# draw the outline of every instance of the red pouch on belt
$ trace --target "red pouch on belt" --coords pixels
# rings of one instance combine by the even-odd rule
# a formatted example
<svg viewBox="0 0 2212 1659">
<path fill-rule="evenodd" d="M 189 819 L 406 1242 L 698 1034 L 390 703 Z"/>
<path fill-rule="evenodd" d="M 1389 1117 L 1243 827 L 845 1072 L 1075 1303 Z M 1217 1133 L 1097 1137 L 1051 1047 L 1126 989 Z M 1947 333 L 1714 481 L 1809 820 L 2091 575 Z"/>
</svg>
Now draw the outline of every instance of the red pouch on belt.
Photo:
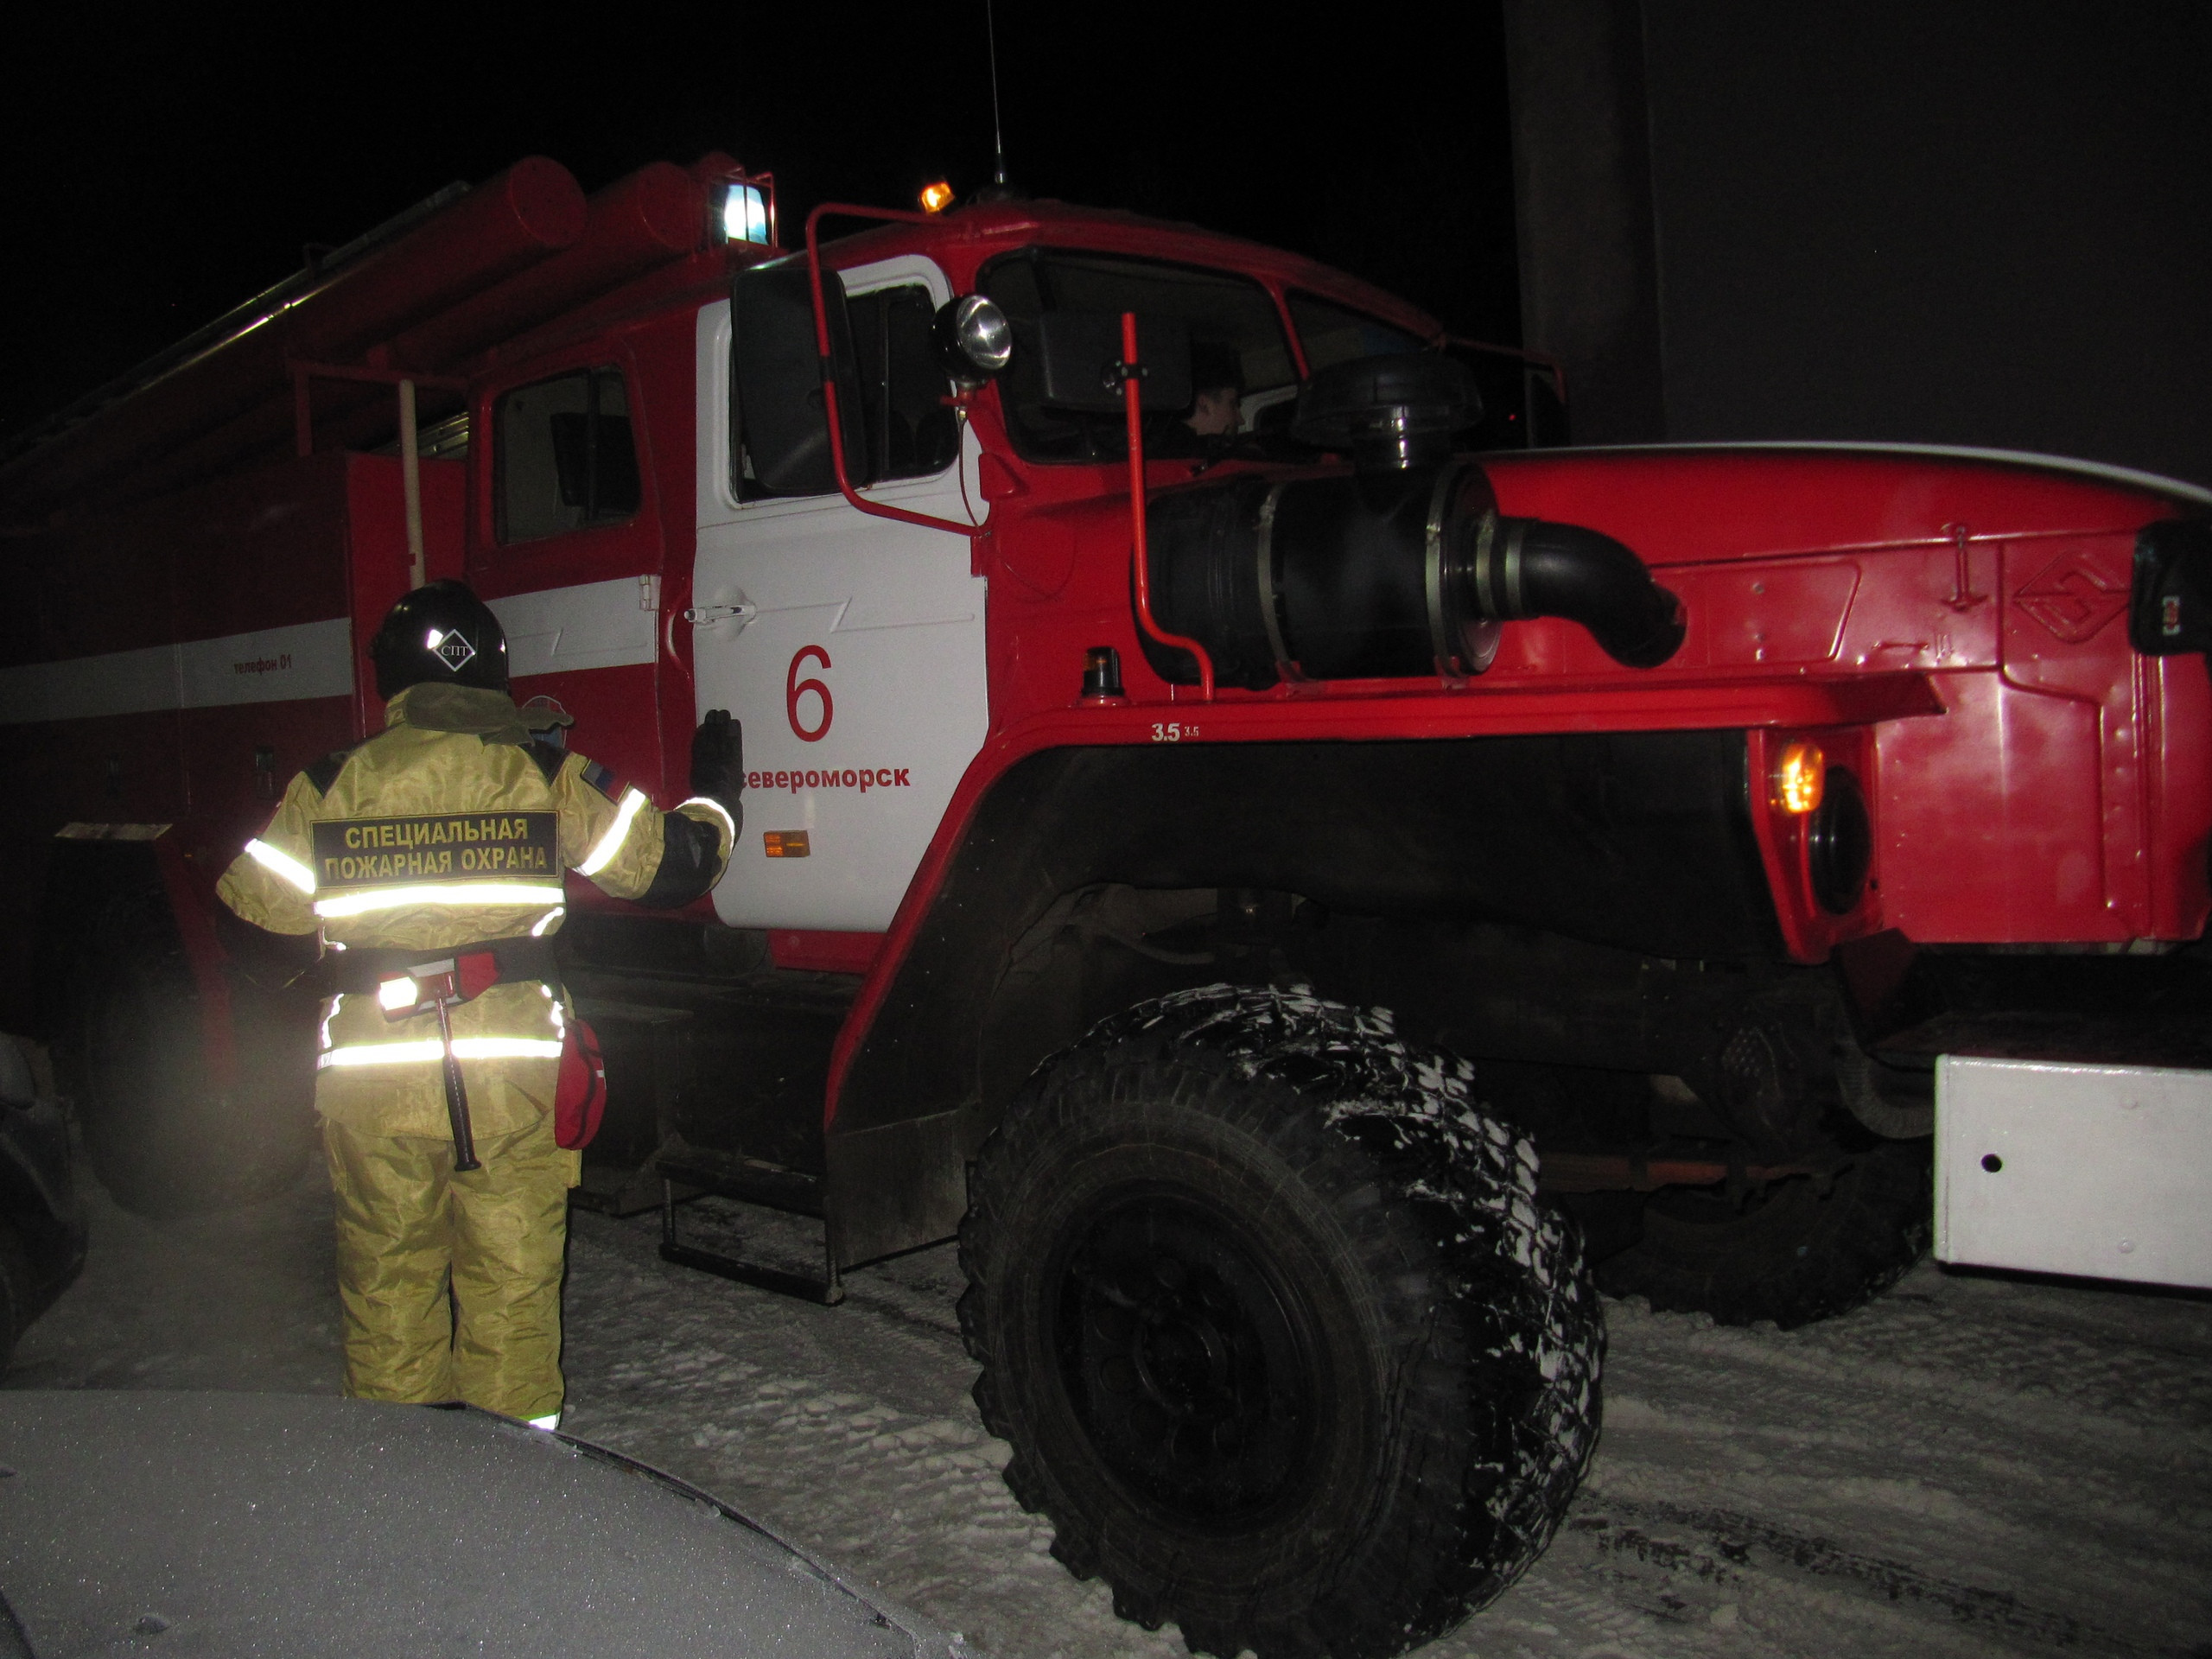
<svg viewBox="0 0 2212 1659">
<path fill-rule="evenodd" d="M 606 1100 L 604 1063 L 598 1038 L 588 1024 L 571 1013 L 566 1020 L 556 1086 L 555 1105 L 556 1144 L 564 1149 L 579 1149 L 588 1144 L 601 1127 Z"/>
</svg>

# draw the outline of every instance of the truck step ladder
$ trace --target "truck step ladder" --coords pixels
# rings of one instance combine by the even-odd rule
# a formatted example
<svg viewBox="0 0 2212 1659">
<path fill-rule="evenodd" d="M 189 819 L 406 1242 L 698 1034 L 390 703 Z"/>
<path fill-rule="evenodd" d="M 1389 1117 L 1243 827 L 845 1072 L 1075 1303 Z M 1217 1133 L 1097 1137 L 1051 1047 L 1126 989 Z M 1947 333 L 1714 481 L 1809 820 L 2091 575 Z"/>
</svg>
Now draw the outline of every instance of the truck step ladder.
<svg viewBox="0 0 2212 1659">
<path fill-rule="evenodd" d="M 664 1261 L 825 1306 L 840 1305 L 846 1293 L 824 1220 L 823 1271 L 820 1278 L 760 1264 L 681 1241 L 677 1210 L 681 1198 L 708 1193 L 791 1212 L 821 1217 L 820 1184 L 810 1176 L 747 1160 L 734 1160 L 688 1147 L 673 1136 L 651 1166 L 660 1176 L 662 1230 L 659 1255 Z"/>
</svg>

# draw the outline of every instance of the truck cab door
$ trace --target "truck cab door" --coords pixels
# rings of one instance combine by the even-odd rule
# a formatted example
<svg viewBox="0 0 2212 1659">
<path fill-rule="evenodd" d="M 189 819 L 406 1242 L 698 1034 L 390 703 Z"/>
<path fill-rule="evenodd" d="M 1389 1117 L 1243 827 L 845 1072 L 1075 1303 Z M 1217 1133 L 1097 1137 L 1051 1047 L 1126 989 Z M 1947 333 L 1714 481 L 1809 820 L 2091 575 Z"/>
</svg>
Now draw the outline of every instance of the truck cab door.
<svg viewBox="0 0 2212 1659">
<path fill-rule="evenodd" d="M 874 931 L 887 929 L 960 779 L 986 736 L 985 580 L 974 574 L 970 537 L 861 512 L 837 493 L 772 493 L 751 474 L 742 413 L 732 395 L 731 306 L 724 301 L 699 314 L 699 510 L 692 618 L 697 709 L 728 708 L 743 721 L 748 782 L 745 834 L 714 899 L 722 921 L 735 926 Z M 828 272 L 829 303 L 844 306 L 861 391 L 853 458 L 871 499 L 978 526 L 983 515 L 974 435 L 943 402 L 951 387 L 929 343 L 930 323 L 951 291 L 933 261 L 907 255 L 842 272 L 842 298 Z"/>
</svg>

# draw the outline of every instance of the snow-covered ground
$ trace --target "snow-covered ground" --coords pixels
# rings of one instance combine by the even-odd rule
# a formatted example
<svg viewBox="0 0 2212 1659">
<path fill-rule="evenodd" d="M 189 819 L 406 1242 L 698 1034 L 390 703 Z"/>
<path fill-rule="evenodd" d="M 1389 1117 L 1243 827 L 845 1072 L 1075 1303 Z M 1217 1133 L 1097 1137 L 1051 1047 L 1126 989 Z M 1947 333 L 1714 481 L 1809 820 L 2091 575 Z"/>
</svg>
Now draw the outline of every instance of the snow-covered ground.
<svg viewBox="0 0 2212 1659">
<path fill-rule="evenodd" d="M 2152 1655 L 2212 1659 L 2212 1300 L 1948 1274 L 1925 1265 L 1873 1307 L 1798 1333 L 1715 1329 L 1707 1320 L 1611 1303 L 1605 1435 L 1590 1479 L 1553 1548 L 1517 1586 L 1424 1659 L 1675 1659 L 1675 1656 Z M 1152 1634 L 1115 1619 L 1103 1586 L 1074 1581 L 1048 1556 L 1049 1528 L 1016 1506 L 996 1475 L 1006 1449 L 981 1429 L 952 1310 L 959 1274 L 950 1245 L 852 1274 L 843 1307 L 817 1309 L 660 1262 L 656 1217 L 576 1217 L 569 1256 L 567 1428 L 686 1477 L 1005 1659 L 1181 1654 L 1173 1627 Z M 250 1211 L 157 1226 L 121 1213 L 95 1191 L 92 1255 L 84 1280 L 22 1342 L 9 1386 L 331 1390 L 339 1377 L 327 1196 L 312 1177 L 287 1197 Z M 685 1209 L 686 1238 L 805 1267 L 819 1230 L 771 1213 L 706 1200 Z"/>
</svg>

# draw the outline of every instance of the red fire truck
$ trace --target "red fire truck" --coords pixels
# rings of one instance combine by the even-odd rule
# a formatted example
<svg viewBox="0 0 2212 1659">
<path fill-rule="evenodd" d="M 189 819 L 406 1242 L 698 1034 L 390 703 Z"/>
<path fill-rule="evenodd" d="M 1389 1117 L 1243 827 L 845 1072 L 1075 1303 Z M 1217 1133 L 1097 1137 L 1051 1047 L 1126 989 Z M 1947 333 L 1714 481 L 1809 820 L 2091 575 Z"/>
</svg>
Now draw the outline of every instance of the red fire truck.
<svg viewBox="0 0 2212 1659">
<path fill-rule="evenodd" d="M 994 193 L 938 214 L 820 207 L 785 251 L 771 179 L 721 156 L 648 168 L 591 195 L 542 159 L 374 232 L 59 416 L 0 456 L 0 518 L 15 601 L 0 620 L 0 749 L 8 767 L 6 1021 L 55 1044 L 100 1178 L 124 1204 L 157 1211 L 267 1192 L 302 1167 L 317 1042 L 310 990 L 258 985 L 224 957 L 210 888 L 296 770 L 379 726 L 365 644 L 391 601 L 425 577 L 463 576 L 499 613 L 533 723 L 669 799 L 706 710 L 743 722 L 747 823 L 726 880 L 690 914 L 648 917 L 575 886 L 558 936 L 569 987 L 607 1038 L 612 1102 L 582 1200 L 663 1211 L 668 1257 L 834 1302 L 853 1266 L 958 1235 L 979 1405 L 1071 1570 L 1109 1579 L 1121 1611 L 1219 1655 L 1389 1654 L 1437 1633 L 1497 1592 L 1546 1542 L 1594 1444 L 1602 1332 L 1592 1285 L 1731 1320 L 1806 1321 L 1874 1295 L 1927 1249 L 1938 1061 L 2203 1069 L 2212 813 L 2212 496 L 2167 480 L 2018 455 L 1827 445 L 1592 451 L 1530 446 L 1551 411 L 1541 363 L 1471 349 L 1411 305 L 1306 259 L 1185 226 Z M 680 1198 L 727 1194 L 823 1218 L 819 1277 L 720 1258 L 682 1241 Z M 2044 1117 L 2058 1161 L 2094 1151 L 2092 1122 Z"/>
</svg>

